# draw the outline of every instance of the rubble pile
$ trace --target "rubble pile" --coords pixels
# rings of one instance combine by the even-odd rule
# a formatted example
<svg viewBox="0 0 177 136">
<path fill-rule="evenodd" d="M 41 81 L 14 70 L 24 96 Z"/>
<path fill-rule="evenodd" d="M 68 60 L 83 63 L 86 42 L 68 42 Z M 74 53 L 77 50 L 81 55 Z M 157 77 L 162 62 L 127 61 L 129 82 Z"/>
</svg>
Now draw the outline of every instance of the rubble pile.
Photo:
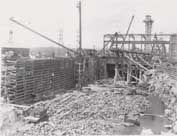
<svg viewBox="0 0 177 136">
<path fill-rule="evenodd" d="M 15 109 L 11 106 L 10 106 L 4 102 L 6 100 L 2 100 L 4 99 L 0 97 L 0 135 L 2 136 L 6 136 L 13 135 L 13 132 L 14 134 L 17 126 L 16 123 L 17 119 L 17 115 Z"/>
<path fill-rule="evenodd" d="M 173 130 L 176 134 L 177 132 L 177 124 L 176 119 L 177 121 L 177 81 L 166 72 L 163 70 L 157 70 L 153 72 L 148 83 L 150 84 L 149 87 L 149 93 L 158 95 L 164 103 L 166 107 L 165 112 L 165 116 L 170 120 L 173 122 Z"/>
<path fill-rule="evenodd" d="M 143 112 L 148 108 L 149 104 L 148 100 L 144 96 L 138 95 L 120 95 L 116 90 L 109 90 L 98 91 L 89 93 L 74 91 L 72 93 L 68 93 L 56 98 L 53 100 L 38 104 L 30 109 L 39 109 L 42 107 L 47 110 L 47 113 L 50 119 L 47 121 L 34 124 L 30 127 L 28 129 L 22 130 L 16 133 L 16 136 L 23 136 L 21 135 L 27 136 L 44 135 L 48 136 L 52 135 L 69 135 L 80 134 L 78 135 L 85 134 L 114 134 L 114 130 L 116 125 L 121 125 L 124 119 L 124 115 L 127 114 L 130 116 L 135 118 L 139 112 Z"/>
<path fill-rule="evenodd" d="M 149 93 L 157 94 L 162 100 L 164 103 L 164 104 L 169 106 L 171 103 L 175 103 L 174 99 L 176 99 L 177 95 L 177 85 L 176 80 L 174 80 L 167 74 L 161 71 L 157 71 L 159 70 L 155 71 L 154 72 L 150 78 L 149 83 L 148 81 L 149 85 Z"/>
</svg>

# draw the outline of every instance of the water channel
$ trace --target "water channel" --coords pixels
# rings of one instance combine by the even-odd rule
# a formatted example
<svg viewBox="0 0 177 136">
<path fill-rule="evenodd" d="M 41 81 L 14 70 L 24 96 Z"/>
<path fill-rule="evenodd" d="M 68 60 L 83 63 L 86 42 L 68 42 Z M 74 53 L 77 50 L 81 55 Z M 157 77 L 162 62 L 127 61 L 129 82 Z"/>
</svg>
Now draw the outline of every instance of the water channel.
<svg viewBox="0 0 177 136">
<path fill-rule="evenodd" d="M 150 96 L 148 98 L 151 104 L 150 109 L 148 109 L 145 113 L 145 115 L 140 117 L 140 126 L 137 126 L 123 127 L 120 129 L 119 130 L 119 134 L 124 135 L 137 135 L 141 134 L 144 129 L 150 130 L 154 133 L 152 134 L 161 134 L 163 132 L 167 132 L 167 131 L 163 125 L 170 124 L 170 123 L 167 119 L 163 117 L 165 109 L 165 105 L 164 104 L 160 99 L 158 96 Z"/>
</svg>

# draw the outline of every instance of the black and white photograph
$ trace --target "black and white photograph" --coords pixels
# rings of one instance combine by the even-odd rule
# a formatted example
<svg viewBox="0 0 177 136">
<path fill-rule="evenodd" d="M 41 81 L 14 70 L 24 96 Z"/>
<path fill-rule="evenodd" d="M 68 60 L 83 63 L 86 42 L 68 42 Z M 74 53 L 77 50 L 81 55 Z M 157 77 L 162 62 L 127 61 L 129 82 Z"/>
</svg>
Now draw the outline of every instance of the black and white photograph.
<svg viewBox="0 0 177 136">
<path fill-rule="evenodd" d="M 177 135 L 177 0 L 0 0 L 0 95 L 0 136 L 107 136 L 130 135 Z"/>
</svg>

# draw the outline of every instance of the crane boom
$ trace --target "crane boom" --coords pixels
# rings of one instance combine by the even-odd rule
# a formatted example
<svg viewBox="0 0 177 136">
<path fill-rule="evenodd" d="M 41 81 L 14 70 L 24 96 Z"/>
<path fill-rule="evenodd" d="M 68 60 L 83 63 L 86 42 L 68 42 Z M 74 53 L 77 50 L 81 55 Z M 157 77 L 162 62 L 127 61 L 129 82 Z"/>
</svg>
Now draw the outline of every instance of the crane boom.
<svg viewBox="0 0 177 136">
<path fill-rule="evenodd" d="M 126 34 L 123 41 L 126 41 L 127 36 L 131 27 L 132 23 L 134 19 L 134 15 L 133 15 L 129 24 L 128 28 L 126 32 Z M 122 44 L 121 48 L 123 48 L 123 45 L 125 44 Z"/>
<path fill-rule="evenodd" d="M 80 54 L 79 53 L 63 45 L 48 37 L 40 33 L 25 25 L 21 23 L 13 18 L 10 18 L 10 21 L 14 22 L 15 24 L 19 25 L 24 28 L 36 34 L 49 41 L 60 46 L 61 47 L 67 50 L 76 54 Z"/>
<path fill-rule="evenodd" d="M 128 34 L 131 27 L 132 23 L 134 19 L 134 15 L 133 15 L 130 22 L 127 30 L 126 33 L 124 40 L 126 40 L 126 38 Z"/>
<path fill-rule="evenodd" d="M 131 27 L 132 23 L 134 19 L 134 15 L 133 15 L 130 22 L 127 30 L 125 35 L 124 40 L 125 41 Z M 100 51 L 96 54 L 98 55 L 104 50 L 106 46 L 104 46 L 101 51 Z"/>
</svg>

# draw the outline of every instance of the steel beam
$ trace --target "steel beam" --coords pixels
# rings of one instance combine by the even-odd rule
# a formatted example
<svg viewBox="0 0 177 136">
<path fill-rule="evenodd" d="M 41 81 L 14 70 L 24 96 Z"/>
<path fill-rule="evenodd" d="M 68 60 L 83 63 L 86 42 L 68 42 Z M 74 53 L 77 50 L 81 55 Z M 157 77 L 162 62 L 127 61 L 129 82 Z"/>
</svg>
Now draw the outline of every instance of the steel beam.
<svg viewBox="0 0 177 136">
<path fill-rule="evenodd" d="M 155 44 L 170 44 L 170 41 L 158 41 L 160 40 L 156 41 L 142 41 L 144 40 L 141 41 L 137 40 L 133 41 L 129 40 L 125 41 L 114 41 L 108 40 L 104 40 L 104 42 L 114 42 L 116 44 L 147 44 L 145 45 L 150 44 L 148 45 Z"/>
</svg>

